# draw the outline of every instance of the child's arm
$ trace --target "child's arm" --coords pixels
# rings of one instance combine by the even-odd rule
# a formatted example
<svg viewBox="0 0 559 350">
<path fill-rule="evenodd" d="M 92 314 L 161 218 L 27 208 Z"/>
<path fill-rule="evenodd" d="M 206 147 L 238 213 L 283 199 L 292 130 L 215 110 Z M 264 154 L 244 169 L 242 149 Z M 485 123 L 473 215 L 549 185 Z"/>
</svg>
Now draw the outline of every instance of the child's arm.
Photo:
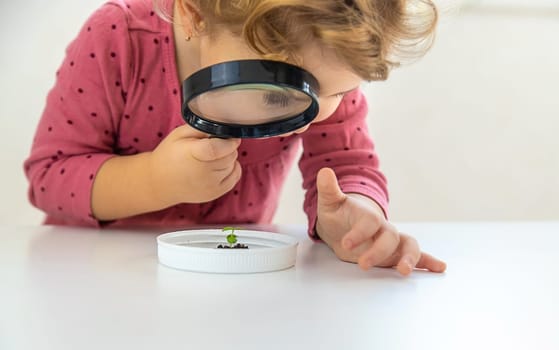
<svg viewBox="0 0 559 350">
<path fill-rule="evenodd" d="M 165 95 L 157 95 L 162 90 L 155 78 L 138 93 L 137 65 L 142 65 L 143 59 L 153 63 L 143 69 L 142 74 L 149 74 L 149 68 L 160 64 L 161 54 L 144 57 L 137 43 L 132 44 L 125 10 L 114 3 L 109 3 L 94 13 L 68 48 L 65 59 L 57 74 L 56 83 L 49 93 L 46 106 L 38 126 L 30 155 L 25 162 L 25 171 L 29 181 L 29 200 L 52 218 L 59 218 L 66 222 L 98 225 L 100 221 L 117 219 L 162 209 L 177 203 L 208 201 L 228 191 L 240 177 L 240 166 L 236 160 L 239 140 L 210 139 L 186 126 L 178 127 L 162 141 L 164 128 L 156 126 L 157 120 L 170 125 L 169 116 L 153 110 L 154 123 L 143 126 L 139 132 L 153 127 L 153 133 L 146 132 L 142 152 L 136 148 L 140 143 L 123 130 L 130 132 L 130 110 L 148 109 L 149 101 Z M 143 44 L 158 49 L 152 39 Z"/>
<path fill-rule="evenodd" d="M 302 135 L 304 152 L 299 164 L 303 177 L 303 186 L 306 191 L 304 208 L 309 220 L 308 232 L 311 238 L 317 239 L 315 230 L 317 201 L 316 175 L 321 168 L 328 167 L 333 168 L 339 178 L 341 188 L 346 193 L 353 192 L 362 194 L 375 201 L 387 217 L 388 199 L 388 194 L 386 178 L 379 168 L 379 160 L 372 141 L 368 133 L 366 121 L 368 109 L 366 100 L 359 88 L 358 89 L 346 95 L 333 115 L 321 122 L 313 125 Z"/>
<path fill-rule="evenodd" d="M 37 127 L 30 154 L 25 163 L 25 172 L 29 182 L 29 201 L 51 217 L 72 218 L 71 221 L 89 225 L 98 225 L 91 210 L 91 190 L 98 171 L 102 164 L 119 153 L 115 148 L 118 143 L 118 129 L 125 105 L 122 91 L 127 91 L 130 83 L 130 64 L 123 58 L 132 56 L 131 46 L 128 38 L 127 23 L 123 10 L 111 3 L 100 8 L 87 20 L 76 38 L 67 48 L 65 58 L 57 72 L 55 84 L 48 94 L 45 108 Z"/>
</svg>

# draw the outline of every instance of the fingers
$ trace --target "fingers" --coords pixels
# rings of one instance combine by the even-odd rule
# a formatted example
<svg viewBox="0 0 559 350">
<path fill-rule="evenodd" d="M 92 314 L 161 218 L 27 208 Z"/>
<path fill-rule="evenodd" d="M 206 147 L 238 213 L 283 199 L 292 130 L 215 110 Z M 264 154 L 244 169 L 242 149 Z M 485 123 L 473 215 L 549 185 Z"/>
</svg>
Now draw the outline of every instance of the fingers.
<svg viewBox="0 0 559 350">
<path fill-rule="evenodd" d="M 395 267 L 399 273 L 405 276 L 409 275 L 414 269 L 425 269 L 432 272 L 443 273 L 446 269 L 446 263 L 441 260 L 421 251 L 418 243 L 413 237 L 400 233 L 391 225 L 385 226 L 380 231 L 371 233 L 362 228 L 354 228 L 346 235 L 342 241 L 343 249 L 349 249 L 344 246 L 347 242 L 355 239 L 347 237 L 355 237 L 364 238 L 363 242 L 354 244 L 352 248 L 354 252 L 358 251 L 362 248 L 366 247 L 359 255 L 357 262 L 363 270 L 367 270 L 374 266 L 385 267 Z"/>
<path fill-rule="evenodd" d="M 240 179 L 242 174 L 242 168 L 239 162 L 237 161 L 233 164 L 233 168 L 225 177 L 221 182 L 220 185 L 222 187 L 227 191 L 231 190 L 237 183 Z"/>
<path fill-rule="evenodd" d="M 377 232 L 382 225 L 381 218 L 377 217 L 373 215 L 369 215 L 366 220 L 357 220 L 357 221 L 351 231 L 350 231 L 343 237 L 342 242 L 342 246 L 346 249 L 350 250 L 359 245 L 374 237 Z M 388 228 L 395 230 L 390 224 L 386 224 Z"/>
<path fill-rule="evenodd" d="M 374 236 L 375 238 L 370 248 L 363 252 L 357 261 L 359 265 L 364 271 L 374 266 L 379 265 L 397 252 L 400 242 L 400 235 L 395 230 L 389 229 L 383 229 Z"/>
<path fill-rule="evenodd" d="M 403 275 L 409 275 L 417 264 L 421 256 L 421 252 L 417 241 L 412 237 L 402 234 L 401 235 L 401 243 L 399 248 L 400 250 L 399 254 L 400 258 L 397 262 L 396 269 Z"/>
<path fill-rule="evenodd" d="M 190 146 L 190 149 L 192 157 L 199 161 L 206 162 L 214 161 L 229 156 L 234 153 L 236 159 L 236 152 L 240 144 L 240 140 L 238 139 L 205 138 L 193 141 Z"/>
<path fill-rule="evenodd" d="M 206 162 L 212 161 L 226 157 L 235 152 L 241 144 L 241 140 L 232 138 L 228 139 L 216 138 L 202 132 L 193 128 L 188 125 L 183 125 L 174 129 L 169 136 L 172 139 L 176 141 L 187 139 L 186 141 L 190 141 L 189 145 L 190 153 L 195 160 Z"/>
<path fill-rule="evenodd" d="M 337 207 L 345 200 L 346 196 L 339 187 L 337 179 L 335 174 L 333 170 L 329 168 L 323 168 L 318 172 L 317 177 L 318 205 L 326 207 Z"/>
<path fill-rule="evenodd" d="M 412 272 L 414 268 L 422 269 L 426 269 L 433 272 L 443 273 L 446 269 L 446 264 L 442 261 L 426 253 L 421 252 L 418 243 L 414 238 L 407 235 L 401 234 L 400 257 L 396 267 L 399 272 L 403 275 L 408 275 Z"/>
<path fill-rule="evenodd" d="M 238 153 L 236 149 L 235 151 L 227 155 L 222 158 L 211 161 L 206 162 L 207 164 L 208 169 L 214 171 L 229 171 L 233 168 L 234 164 L 238 157 Z"/>
<path fill-rule="evenodd" d="M 446 263 L 440 259 L 436 258 L 429 254 L 425 253 L 422 252 L 419 260 L 416 266 L 416 268 L 422 269 L 426 269 L 430 271 L 435 272 L 441 273 L 445 271 L 446 269 Z"/>
<path fill-rule="evenodd" d="M 219 171 L 213 171 L 205 176 L 206 186 L 200 186 L 205 189 L 203 192 L 203 201 L 213 200 L 220 197 L 233 189 L 240 179 L 242 175 L 242 168 L 239 162 L 237 160 L 231 164 L 230 168 Z"/>
</svg>

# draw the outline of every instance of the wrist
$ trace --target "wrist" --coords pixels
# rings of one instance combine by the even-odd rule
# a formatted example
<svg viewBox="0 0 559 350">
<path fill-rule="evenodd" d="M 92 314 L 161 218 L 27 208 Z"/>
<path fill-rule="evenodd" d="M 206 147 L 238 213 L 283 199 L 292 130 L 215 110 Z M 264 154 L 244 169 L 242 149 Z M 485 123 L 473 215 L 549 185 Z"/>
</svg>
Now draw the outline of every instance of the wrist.
<svg viewBox="0 0 559 350">
<path fill-rule="evenodd" d="M 112 157 L 103 164 L 98 171 L 92 187 L 91 209 L 94 216 L 99 220 L 107 221 L 120 219 L 163 209 L 165 207 L 152 184 L 149 153 L 141 153 L 134 155 Z"/>
<path fill-rule="evenodd" d="M 171 195 L 168 195 L 164 185 L 168 182 L 163 178 L 161 165 L 157 163 L 156 155 L 153 151 L 145 153 L 146 159 L 146 185 L 148 196 L 158 207 L 165 208 L 169 207 L 178 203 L 177 201 L 173 200 Z"/>
<path fill-rule="evenodd" d="M 330 247 L 333 248 L 333 244 L 338 240 L 338 242 L 341 237 L 332 237 L 320 223 L 320 220 L 317 219 L 314 230 L 317 241 L 321 241 L 326 244 Z"/>
</svg>

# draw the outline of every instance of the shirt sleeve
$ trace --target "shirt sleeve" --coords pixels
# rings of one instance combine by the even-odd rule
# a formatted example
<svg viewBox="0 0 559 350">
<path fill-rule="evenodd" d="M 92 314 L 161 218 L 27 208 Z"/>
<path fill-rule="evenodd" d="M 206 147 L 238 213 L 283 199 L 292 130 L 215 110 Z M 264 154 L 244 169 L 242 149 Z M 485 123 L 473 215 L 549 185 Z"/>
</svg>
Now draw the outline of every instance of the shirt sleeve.
<svg viewBox="0 0 559 350">
<path fill-rule="evenodd" d="M 30 154 L 23 166 L 29 182 L 28 196 L 31 203 L 51 217 L 69 218 L 95 227 L 99 224 L 92 215 L 91 204 L 92 185 L 98 170 L 103 163 L 115 154 L 115 144 L 122 112 L 124 107 L 131 66 L 129 62 L 133 62 L 125 12 L 120 7 L 113 4 L 106 4 L 90 16 L 74 41 L 67 47 L 65 58 L 56 75 L 55 85 L 48 94 L 45 108 L 37 127 Z"/>
<path fill-rule="evenodd" d="M 383 210 L 386 217 L 388 213 L 388 198 L 387 182 L 385 177 L 379 168 L 379 159 L 375 151 L 373 142 L 368 132 L 366 120 L 368 109 L 366 100 L 361 90 L 358 89 L 346 95 L 333 115 L 327 119 L 313 125 L 302 135 L 303 143 L 303 153 L 299 162 L 299 166 L 303 176 L 303 185 L 305 192 L 304 210 L 308 218 L 308 235 L 315 240 L 319 239 L 315 231 L 317 216 L 317 200 L 316 177 L 319 170 L 324 167 L 332 168 L 336 174 L 341 190 L 345 193 L 358 193 L 373 199 Z"/>
</svg>

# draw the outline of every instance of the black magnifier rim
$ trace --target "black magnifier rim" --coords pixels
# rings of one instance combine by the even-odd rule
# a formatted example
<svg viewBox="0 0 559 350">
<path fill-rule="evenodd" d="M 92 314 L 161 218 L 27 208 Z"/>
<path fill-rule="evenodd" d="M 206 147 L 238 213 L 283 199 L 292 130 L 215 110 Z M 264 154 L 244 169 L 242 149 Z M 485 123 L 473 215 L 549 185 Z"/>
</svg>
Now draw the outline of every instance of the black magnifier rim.
<svg viewBox="0 0 559 350">
<path fill-rule="evenodd" d="M 247 138 L 257 138 L 275 136 L 291 132 L 303 127 L 316 118 L 319 108 L 317 98 L 319 85 L 315 77 L 307 71 L 297 66 L 283 62 L 268 60 L 253 59 L 255 60 L 241 60 L 224 62 L 210 66 L 196 72 L 182 82 L 183 102 L 182 115 L 184 120 L 193 127 L 203 132 L 220 137 Z M 193 112 L 188 105 L 190 101 L 201 94 L 212 90 L 229 86 L 244 84 L 266 84 L 275 85 L 297 90 L 309 96 L 311 100 L 309 107 L 301 113 L 289 118 L 277 121 L 253 125 L 246 125 L 227 123 L 221 123 L 209 120 Z"/>
</svg>

